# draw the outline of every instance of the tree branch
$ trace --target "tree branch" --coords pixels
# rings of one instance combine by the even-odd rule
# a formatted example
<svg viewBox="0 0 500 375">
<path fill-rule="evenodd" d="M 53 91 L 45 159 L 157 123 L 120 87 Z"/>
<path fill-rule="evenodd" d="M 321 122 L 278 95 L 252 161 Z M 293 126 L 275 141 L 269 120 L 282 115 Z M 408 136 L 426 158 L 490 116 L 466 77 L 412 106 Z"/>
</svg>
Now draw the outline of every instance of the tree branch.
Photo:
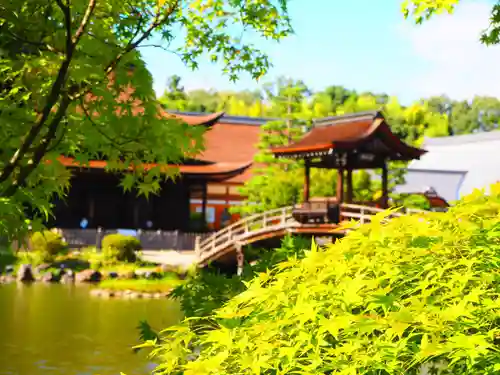
<svg viewBox="0 0 500 375">
<path fill-rule="evenodd" d="M 110 142 L 110 144 L 114 147 L 121 153 L 125 155 L 126 153 L 127 152 L 120 147 L 124 145 L 119 143 L 114 140 L 100 129 L 98 125 L 94 122 L 89 113 L 82 98 L 80 98 L 80 104 L 83 111 L 85 115 L 89 121 L 100 135 Z"/>
<path fill-rule="evenodd" d="M 25 185 L 27 179 L 40 163 L 45 155 L 52 141 L 56 135 L 60 122 L 64 118 L 67 109 L 71 101 L 66 93 L 64 95 L 56 113 L 53 118 L 48 127 L 48 131 L 34 151 L 33 156 L 26 166 L 22 167 L 12 183 L 4 190 L 3 196 L 11 196 L 16 193 L 17 190 Z"/>
<path fill-rule="evenodd" d="M 75 47 L 77 45 L 87 26 L 90 20 L 90 18 L 95 8 L 96 4 L 96 0 L 90 0 L 88 4 L 87 8 L 80 24 L 72 39 L 72 43 Z"/>
<path fill-rule="evenodd" d="M 96 0 L 90 0 L 86 12 L 78 29 L 73 38 L 72 35 L 72 21 L 70 8 L 60 0 L 54 0 L 64 14 L 64 22 L 66 34 L 66 43 L 65 58 L 60 67 L 56 78 L 53 84 L 45 105 L 42 111 L 34 125 L 30 130 L 19 148 L 14 154 L 8 163 L 0 173 L 0 184 L 6 181 L 11 177 L 20 162 L 28 151 L 35 140 L 39 135 L 50 115 L 51 110 L 58 101 L 67 80 L 67 74 L 74 54 L 75 48 L 89 21 L 92 13 L 95 8 Z M 58 123 L 54 125 L 54 120 L 58 118 L 60 123 L 65 113 L 60 117 L 57 116 L 63 106 L 61 105 L 58 110 L 56 115 L 52 121 L 50 126 L 55 126 L 54 135 L 56 134 Z M 7 194 L 11 189 L 7 188 L 4 193 Z M 63 102 L 70 99 L 66 95 Z M 49 127 L 48 135 L 52 133 Z M 64 107 L 68 108 L 69 103 Z M 14 192 L 18 189 L 15 187 Z"/>
<path fill-rule="evenodd" d="M 145 40 L 150 37 L 152 32 L 159 26 L 168 20 L 168 19 L 178 8 L 180 0 L 176 0 L 165 12 L 164 14 L 162 13 L 160 7 L 154 19 L 150 25 L 142 35 L 135 41 L 131 40 L 129 44 L 125 47 L 123 51 L 116 56 L 108 65 L 105 69 L 105 73 L 108 74 L 115 68 L 123 57 L 128 53 L 136 48 Z"/>
</svg>

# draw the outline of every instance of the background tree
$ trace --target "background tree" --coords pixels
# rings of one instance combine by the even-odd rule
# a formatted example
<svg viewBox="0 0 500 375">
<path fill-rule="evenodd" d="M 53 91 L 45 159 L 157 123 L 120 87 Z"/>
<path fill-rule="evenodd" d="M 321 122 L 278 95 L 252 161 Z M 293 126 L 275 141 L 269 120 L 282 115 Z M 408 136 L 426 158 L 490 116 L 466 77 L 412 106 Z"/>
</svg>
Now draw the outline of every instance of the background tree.
<svg viewBox="0 0 500 375">
<path fill-rule="evenodd" d="M 173 171 L 154 168 L 147 171 L 140 167 L 141 162 L 165 164 L 177 162 L 198 152 L 202 147 L 200 130 L 163 117 L 152 89 L 152 79 L 140 56 L 139 49 L 152 43 L 153 37 L 159 39 L 157 46 L 171 50 L 192 68 L 196 68 L 199 58 L 207 54 L 212 61 L 222 61 L 225 73 L 234 81 L 242 71 L 261 78 L 270 65 L 266 55 L 254 47 L 241 42 L 241 30 L 253 29 L 259 36 L 279 40 L 291 32 L 285 0 L 234 1 L 122 0 L 118 1 L 82 0 L 36 0 L 18 1 L 0 0 L 0 48 L 3 57 L 0 61 L 0 112 L 2 153 L 0 157 L 0 235 L 12 235 L 28 227 L 24 215 L 26 205 L 48 216 L 52 194 L 64 194 L 69 175 L 57 159 L 61 155 L 73 156 L 81 165 L 98 156 L 109 160 L 108 171 L 124 171 L 132 165 L 135 173 L 127 173 L 122 183 L 127 190 L 135 186 L 143 195 L 156 191 L 160 180 Z M 226 28 L 229 20 L 234 27 Z"/>
</svg>

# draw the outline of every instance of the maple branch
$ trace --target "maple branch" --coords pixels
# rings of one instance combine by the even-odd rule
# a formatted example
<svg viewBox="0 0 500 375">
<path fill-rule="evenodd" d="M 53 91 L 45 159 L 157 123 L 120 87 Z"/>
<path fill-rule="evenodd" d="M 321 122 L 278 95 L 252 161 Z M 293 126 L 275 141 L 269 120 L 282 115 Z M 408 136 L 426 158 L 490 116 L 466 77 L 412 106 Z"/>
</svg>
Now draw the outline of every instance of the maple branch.
<svg viewBox="0 0 500 375">
<path fill-rule="evenodd" d="M 170 5 L 163 16 L 162 15 L 161 8 L 159 7 L 154 19 L 150 25 L 136 41 L 130 40 L 130 41 L 123 51 L 118 54 L 108 65 L 105 69 L 105 73 L 108 74 L 115 68 L 123 57 L 131 51 L 138 47 L 143 41 L 150 37 L 152 32 L 158 27 L 168 20 L 171 15 L 178 9 L 179 3 L 180 0 L 176 0 L 175 2 Z"/>
<path fill-rule="evenodd" d="M 117 142 L 100 129 L 99 125 L 95 123 L 87 109 L 83 100 L 83 98 L 80 98 L 80 105 L 86 117 L 100 135 L 110 142 L 110 144 L 114 147 L 121 153 L 125 155 L 127 152 L 120 147 L 124 145 Z"/>
<path fill-rule="evenodd" d="M 56 78 L 53 84 L 45 105 L 37 120 L 26 136 L 21 145 L 0 173 L 0 184 L 6 181 L 10 178 L 19 164 L 31 147 L 35 140 L 40 134 L 48 119 L 52 110 L 58 101 L 63 91 L 63 87 L 67 80 L 68 71 L 74 54 L 75 48 L 89 21 L 92 13 L 95 8 L 96 0 L 90 0 L 86 12 L 78 29 L 74 37 L 72 37 L 72 21 L 70 8 L 60 0 L 54 0 L 64 14 L 64 22 L 66 34 L 66 43 L 65 58 L 61 64 Z M 64 117 L 65 113 L 59 116 L 61 107 L 67 108 L 69 104 L 62 106 L 69 97 L 65 96 L 54 118 L 49 126 L 48 134 L 55 136 L 60 120 Z M 17 191 L 17 188 L 12 188 L 8 187 L 4 192 L 4 196 L 8 196 L 10 191 Z M 28 169 L 29 173 L 35 168 Z M 51 130 L 54 125 L 56 130 Z M 21 171 L 20 176 L 25 176 Z M 38 146 L 37 150 L 43 149 Z M 57 123 L 53 122 L 58 119 Z M 40 145 L 44 144 L 43 140 Z M 21 179 L 26 179 L 27 176 Z"/>
<path fill-rule="evenodd" d="M 87 8 L 80 24 L 72 39 L 72 43 L 75 47 L 77 45 L 86 28 L 89 23 L 90 19 L 91 16 L 94 11 L 97 1 L 95 0 L 90 0 L 88 4 Z"/>
<path fill-rule="evenodd" d="M 34 149 L 32 158 L 29 160 L 27 165 L 21 168 L 18 174 L 10 185 L 5 190 L 3 196 L 11 196 L 16 193 L 17 190 L 25 185 L 27 179 L 40 163 L 45 155 L 52 141 L 55 137 L 60 123 L 64 117 L 67 109 L 71 101 L 66 93 L 62 99 L 57 111 L 49 125 L 47 133 L 42 139 L 37 147 Z"/>
</svg>

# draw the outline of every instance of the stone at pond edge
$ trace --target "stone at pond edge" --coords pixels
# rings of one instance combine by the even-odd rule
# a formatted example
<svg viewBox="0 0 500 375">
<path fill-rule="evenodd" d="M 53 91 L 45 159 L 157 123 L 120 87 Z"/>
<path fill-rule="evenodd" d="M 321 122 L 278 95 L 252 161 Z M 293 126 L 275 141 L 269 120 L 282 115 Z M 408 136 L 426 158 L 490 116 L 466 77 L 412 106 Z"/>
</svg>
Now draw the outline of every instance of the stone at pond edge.
<svg viewBox="0 0 500 375">
<path fill-rule="evenodd" d="M 72 270 L 68 270 L 67 272 L 62 275 L 61 279 L 61 283 L 67 284 L 72 283 L 75 281 L 75 275 L 73 271 Z"/>
<path fill-rule="evenodd" d="M 136 279 L 137 277 L 136 273 L 134 271 L 130 271 L 120 274 L 119 277 L 121 279 Z"/>
<path fill-rule="evenodd" d="M 53 272 L 47 272 L 40 277 L 40 281 L 45 282 L 59 282 L 60 280 L 60 276 L 52 273 Z"/>
<path fill-rule="evenodd" d="M 95 288 L 90 291 L 90 295 L 92 296 L 104 298 L 114 298 L 137 299 L 142 299 L 140 298 L 148 299 L 152 298 L 156 299 L 169 297 L 170 293 L 168 292 L 161 293 L 157 292 L 156 293 L 136 292 L 131 290 L 117 291 Z"/>
<path fill-rule="evenodd" d="M 0 276 L 0 284 L 4 284 L 11 283 L 17 280 L 16 279 L 13 275 L 3 275 L 5 276 Z"/>
<path fill-rule="evenodd" d="M 17 275 L 17 281 L 22 282 L 31 282 L 35 281 L 35 278 L 33 274 L 32 268 L 30 264 L 22 264 L 19 269 Z"/>
<path fill-rule="evenodd" d="M 95 270 L 87 269 L 76 274 L 76 282 L 97 282 L 101 281 L 102 276 L 100 272 Z"/>
</svg>

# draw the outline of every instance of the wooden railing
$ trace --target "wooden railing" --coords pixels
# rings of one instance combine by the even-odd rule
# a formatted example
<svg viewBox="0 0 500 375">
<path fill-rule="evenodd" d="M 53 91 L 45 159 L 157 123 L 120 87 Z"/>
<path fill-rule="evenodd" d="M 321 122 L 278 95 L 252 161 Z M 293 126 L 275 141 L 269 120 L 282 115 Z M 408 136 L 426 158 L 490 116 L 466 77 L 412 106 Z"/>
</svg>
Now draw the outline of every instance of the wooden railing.
<svg viewBox="0 0 500 375">
<path fill-rule="evenodd" d="M 199 261 L 202 262 L 227 247 L 229 243 L 232 243 L 251 233 L 254 235 L 259 231 L 275 231 L 287 227 L 287 222 L 293 221 L 291 214 L 293 207 L 289 206 L 245 217 L 238 221 L 213 234 L 204 240 L 196 242 L 195 248 Z"/>
<path fill-rule="evenodd" d="M 262 233 L 284 230 L 304 226 L 294 220 L 292 216 L 293 206 L 287 206 L 246 217 L 213 234 L 202 240 L 198 237 L 195 243 L 195 250 L 199 263 L 203 263 L 207 260 L 213 258 L 218 253 L 239 242 L 244 242 L 249 236 L 256 236 Z M 352 204 L 341 204 L 340 216 L 342 221 L 349 220 L 356 220 L 363 224 L 371 221 L 371 217 L 386 210 L 374 207 Z M 424 212 L 420 210 L 402 209 L 390 213 L 389 218 L 411 213 Z"/>
</svg>

